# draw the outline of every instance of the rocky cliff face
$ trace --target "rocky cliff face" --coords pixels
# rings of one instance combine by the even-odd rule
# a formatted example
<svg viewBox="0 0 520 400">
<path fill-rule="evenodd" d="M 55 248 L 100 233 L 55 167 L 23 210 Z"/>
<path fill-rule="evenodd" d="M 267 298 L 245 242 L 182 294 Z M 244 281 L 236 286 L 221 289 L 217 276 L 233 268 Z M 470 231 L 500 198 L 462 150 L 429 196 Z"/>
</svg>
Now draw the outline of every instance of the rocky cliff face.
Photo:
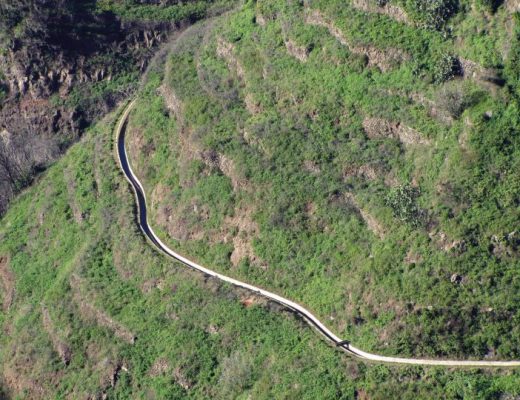
<svg viewBox="0 0 520 400">
<path fill-rule="evenodd" d="M 3 0 L 0 6 L 0 87 L 5 94 L 0 107 L 0 170 L 0 215 L 4 212 L 10 199 L 20 187 L 29 181 L 34 172 L 51 162 L 71 143 L 75 141 L 90 122 L 111 109 L 133 87 L 127 78 L 122 85 L 117 83 L 122 76 L 137 76 L 138 72 L 143 71 L 154 50 L 175 26 L 164 22 L 123 21 L 111 12 L 97 12 L 95 0 Z M 37 135 L 39 146 L 34 146 L 33 140 Z M 24 155 L 21 163 L 19 153 Z"/>
</svg>

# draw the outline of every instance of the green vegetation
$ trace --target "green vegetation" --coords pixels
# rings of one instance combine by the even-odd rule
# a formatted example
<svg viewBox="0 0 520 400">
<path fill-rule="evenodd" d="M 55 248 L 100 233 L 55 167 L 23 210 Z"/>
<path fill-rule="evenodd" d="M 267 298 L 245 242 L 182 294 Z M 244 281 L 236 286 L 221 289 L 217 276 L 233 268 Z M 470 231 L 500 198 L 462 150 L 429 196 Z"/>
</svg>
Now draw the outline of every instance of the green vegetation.
<svg viewBox="0 0 520 400">
<path fill-rule="evenodd" d="M 131 157 L 153 204 L 152 218 L 163 239 L 203 264 L 280 293 L 309 306 L 343 336 L 365 349 L 391 355 L 465 358 L 476 357 L 516 358 L 520 352 L 517 336 L 516 311 L 519 300 L 513 277 L 519 261 L 512 249 L 502 252 L 490 242 L 493 235 L 509 234 L 517 229 L 518 211 L 518 108 L 509 79 L 503 87 L 474 79 L 455 77 L 448 84 L 434 78 L 435 54 L 457 54 L 453 41 L 440 33 L 414 28 L 381 15 L 363 13 L 340 2 L 322 1 L 311 4 L 343 34 L 350 46 L 371 46 L 381 50 L 402 49 L 410 55 L 384 72 L 375 67 L 359 67 L 359 56 L 340 43 L 327 28 L 304 23 L 306 11 L 301 6 L 267 2 L 247 5 L 239 12 L 182 39 L 174 50 L 164 80 L 159 76 L 150 81 L 131 120 Z M 309 52 L 306 63 L 291 55 L 283 42 L 288 38 Z M 168 114 L 156 88 L 165 87 L 172 110 Z M 386 56 L 381 52 L 367 55 L 368 59 Z"/>
<path fill-rule="evenodd" d="M 422 28 L 437 30 L 443 30 L 450 17 L 454 15 L 457 10 L 458 5 L 456 0 L 412 0 L 405 3 L 407 11 L 410 11 L 411 15 L 418 23 Z"/>
<path fill-rule="evenodd" d="M 165 1 L 164 5 L 158 6 L 154 4 L 141 4 L 144 3 L 136 0 L 97 0 L 95 9 L 99 12 L 112 12 L 124 19 L 137 20 L 163 21 L 172 23 L 193 22 L 199 20 L 212 13 L 217 9 L 228 7 L 235 2 L 231 0 L 209 1 L 203 0 L 199 1 L 193 0 L 185 2 L 170 2 L 174 4 L 169 4 Z"/>
<path fill-rule="evenodd" d="M 276 305 L 255 299 L 254 304 L 245 306 L 252 293 L 238 291 L 190 271 L 154 252 L 138 231 L 134 218 L 134 198 L 113 157 L 112 132 L 116 116 L 112 115 L 89 131 L 81 142 L 73 146 L 64 158 L 50 168 L 39 182 L 20 196 L 2 220 L 0 227 L 1 272 L 5 273 L 3 261 L 8 256 L 8 270 L 15 276 L 14 299 L 7 309 L 2 295 L 0 325 L 9 334 L 0 336 L 0 394 L 21 399 L 82 397 L 135 398 L 245 398 L 352 399 L 366 394 L 375 400 L 399 396 L 404 399 L 439 397 L 454 398 L 493 398 L 502 394 L 517 395 L 520 377 L 516 372 L 506 375 L 412 367 L 395 367 L 357 363 L 327 344 L 302 322 Z M 124 339 L 121 329 L 126 329 L 137 338 L 133 344 Z M 116 322 L 108 327 L 100 314 Z"/>
<path fill-rule="evenodd" d="M 424 221 L 424 217 L 422 210 L 419 209 L 417 205 L 417 199 L 420 195 L 420 192 L 418 188 L 407 185 L 399 186 L 391 189 L 385 199 L 386 205 L 393 209 L 394 218 L 395 217 L 410 224 L 415 227 L 419 227 Z"/>
<path fill-rule="evenodd" d="M 444 358 L 520 359 L 519 291 L 520 149 L 519 70 L 520 48 L 518 20 L 502 5 L 485 18 L 464 0 L 452 11 L 450 3 L 400 3 L 411 21 L 405 24 L 385 14 L 368 13 L 340 0 L 315 0 L 306 8 L 298 2 L 263 0 L 243 4 L 236 11 L 187 29 L 172 46 L 166 65 L 150 70 L 130 119 L 127 139 L 130 159 L 147 192 L 151 223 L 164 241 L 201 264 L 281 294 L 307 306 L 341 336 L 364 349 L 382 354 Z M 0 335 L 0 386 L 9 395 L 30 398 L 102 396 L 113 398 L 309 398 L 497 399 L 520 396 L 519 371 L 454 370 L 360 364 L 328 345 L 308 327 L 280 307 L 187 270 L 155 253 L 142 237 L 136 225 L 134 199 L 112 156 L 114 114 L 93 128 L 31 188 L 21 195 L 0 222 L 0 270 L 2 286 L 0 325 L 7 335 Z M 101 5 L 122 15 L 167 19 L 171 4 L 149 14 L 149 5 L 106 1 Z M 123 87 L 134 89 L 134 75 L 90 88 L 92 99 L 100 98 Z M 462 77 L 455 67 L 465 60 L 476 72 Z M 79 106 L 86 100 L 74 91 L 69 100 Z M 442 19 L 442 24 L 427 24 L 429 16 Z M 411 6 L 426 14 L 420 19 L 411 12 Z M 194 10 L 197 3 L 184 3 L 183 10 Z"/>
</svg>

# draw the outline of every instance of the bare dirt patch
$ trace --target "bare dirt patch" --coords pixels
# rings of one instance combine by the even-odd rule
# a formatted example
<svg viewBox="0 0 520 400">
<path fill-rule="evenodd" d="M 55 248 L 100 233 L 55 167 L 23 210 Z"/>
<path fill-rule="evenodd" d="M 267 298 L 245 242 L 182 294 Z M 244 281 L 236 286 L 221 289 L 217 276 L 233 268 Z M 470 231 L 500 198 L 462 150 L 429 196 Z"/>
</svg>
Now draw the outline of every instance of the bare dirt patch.
<svg viewBox="0 0 520 400">
<path fill-rule="evenodd" d="M 368 60 L 368 66 L 374 66 L 379 68 L 382 72 L 386 72 L 402 61 L 409 59 L 409 57 L 406 53 L 399 49 L 392 48 L 382 49 L 366 44 L 357 44 L 349 43 L 343 32 L 318 10 L 308 10 L 306 14 L 306 23 L 312 25 L 324 27 L 328 29 L 331 35 L 335 37 L 340 43 L 347 47 L 352 53 L 366 56 Z"/>
<path fill-rule="evenodd" d="M 235 165 L 234 161 L 232 159 L 221 153 L 217 153 L 216 151 L 211 150 L 209 151 L 205 151 L 200 153 L 202 160 L 210 167 L 219 169 L 222 173 L 230 179 L 234 190 L 236 191 L 245 189 L 248 187 L 248 183 L 246 179 L 239 172 Z"/>
<path fill-rule="evenodd" d="M 357 201 L 352 193 L 345 193 L 345 198 L 347 202 L 357 210 L 369 229 L 377 236 L 381 239 L 384 239 L 386 235 L 386 230 L 384 226 L 372 215 L 365 209 L 360 206 L 358 201 Z"/>
<path fill-rule="evenodd" d="M 182 369 L 182 368 L 178 367 L 174 369 L 173 374 L 173 380 L 183 388 L 183 389 L 188 390 L 192 387 L 194 383 L 188 378 Z"/>
<path fill-rule="evenodd" d="M 140 155 L 145 153 L 146 142 L 144 136 L 143 130 L 133 127 L 129 127 L 128 132 L 126 136 L 126 140 L 128 152 L 132 161 L 132 166 L 136 171 L 137 173 L 141 173 L 142 168 L 139 161 Z"/>
<path fill-rule="evenodd" d="M 505 0 L 504 3 L 505 6 L 507 10 L 513 13 L 514 12 L 520 12 L 520 0 Z"/>
<path fill-rule="evenodd" d="M 368 117 L 363 120 L 363 127 L 367 135 L 370 139 L 393 138 L 400 140 L 404 145 L 426 145 L 431 144 L 429 140 L 423 138 L 419 132 L 412 128 L 404 125 L 399 122 L 390 121 L 380 118 Z"/>
<path fill-rule="evenodd" d="M 311 160 L 305 160 L 303 163 L 303 167 L 306 171 L 311 173 L 312 174 L 319 174 L 321 171 L 321 169 L 319 165 L 315 162 Z"/>
<path fill-rule="evenodd" d="M 252 93 L 247 93 L 244 99 L 244 101 L 246 108 L 250 114 L 255 115 L 261 113 L 263 109 L 262 108 L 260 102 L 256 101 Z"/>
<path fill-rule="evenodd" d="M 65 365 L 69 365 L 72 355 L 70 347 L 62 340 L 56 330 L 47 307 L 46 308 L 43 304 L 41 308 L 42 314 L 42 319 L 44 328 L 47 333 L 51 339 L 54 349 L 58 354 Z"/>
<path fill-rule="evenodd" d="M 492 90 L 497 88 L 496 87 L 500 79 L 500 78 L 496 70 L 489 68 L 485 68 L 473 61 L 459 57 L 459 62 L 460 64 L 462 77 L 465 79 L 471 79 L 476 81 L 486 87 Z"/>
<path fill-rule="evenodd" d="M 230 70 L 236 73 L 239 79 L 243 82 L 245 82 L 245 71 L 243 67 L 235 55 L 235 49 L 234 45 L 226 41 L 222 38 L 217 38 L 217 47 L 216 49 L 217 55 L 226 61 Z"/>
<path fill-rule="evenodd" d="M 384 169 L 381 165 L 374 163 L 369 164 L 355 165 L 350 165 L 344 168 L 343 176 L 345 179 L 355 177 L 360 178 L 366 180 L 373 181 L 385 176 L 386 174 Z"/>
<path fill-rule="evenodd" d="M 173 90 L 170 85 L 169 85 L 164 82 L 159 88 L 158 91 L 163 98 L 166 106 L 169 112 L 173 114 L 179 121 L 182 121 L 182 114 L 183 116 L 182 107 L 182 103 Z"/>
<path fill-rule="evenodd" d="M 288 53 L 297 59 L 302 62 L 306 62 L 308 59 L 309 54 L 308 50 L 304 47 L 303 46 L 299 46 L 293 41 L 289 39 L 285 41 L 285 46 L 287 50 Z"/>
<path fill-rule="evenodd" d="M 409 265 L 412 264 L 418 264 L 422 262 L 424 260 L 423 259 L 422 255 L 412 250 L 409 250 L 406 255 L 403 261 L 404 263 Z"/>
<path fill-rule="evenodd" d="M 438 248 L 443 251 L 447 253 L 460 254 L 464 252 L 466 248 L 466 242 L 462 239 L 454 239 L 449 237 L 445 232 L 439 231 L 435 229 L 431 229 L 428 233 L 430 238 L 436 246 Z"/>
<path fill-rule="evenodd" d="M 2 294 L 3 310 L 8 311 L 13 303 L 15 294 L 15 278 L 14 274 L 10 268 L 9 264 L 10 258 L 6 256 L 0 256 L 0 286 L 2 289 Z"/>
<path fill-rule="evenodd" d="M 167 359 L 165 358 L 158 358 L 154 363 L 148 372 L 150 376 L 154 377 L 162 375 L 169 371 L 171 367 L 170 366 Z"/>
<path fill-rule="evenodd" d="M 191 203 L 185 206 L 181 206 L 173 202 L 164 202 L 158 207 L 156 220 L 159 225 L 167 230 L 169 236 L 177 240 L 183 241 L 192 240 L 202 240 L 206 235 L 203 224 L 209 219 L 209 210 L 207 206 L 198 202 L 197 199 L 193 199 Z M 208 236 L 211 233 L 207 232 Z"/>
<path fill-rule="evenodd" d="M 265 263 L 255 255 L 252 243 L 259 230 L 258 225 L 252 220 L 252 209 L 248 208 L 239 208 L 235 210 L 235 215 L 232 217 L 228 217 L 224 220 L 228 231 L 235 230 L 239 232 L 232 239 L 234 248 L 230 259 L 232 264 L 236 267 L 244 258 L 248 258 L 252 264 L 264 268 L 266 267 Z"/>
<path fill-rule="evenodd" d="M 85 216 L 81 210 L 76 200 L 76 188 L 77 186 L 72 173 L 69 169 L 64 169 L 64 178 L 67 189 L 68 201 L 73 214 L 74 219 L 78 224 L 82 224 L 85 218 Z"/>
<path fill-rule="evenodd" d="M 378 6 L 369 0 L 355 0 L 351 3 L 353 7 L 360 10 L 371 13 L 376 13 L 386 15 L 395 20 L 403 23 L 410 24 L 410 20 L 404 10 L 397 6 L 393 4 L 387 3 L 381 6 Z"/>
<path fill-rule="evenodd" d="M 13 367 L 5 367 L 3 370 L 3 381 L 5 384 L 6 388 L 13 396 L 24 393 L 28 398 L 35 399 L 42 399 L 46 398 L 45 389 L 39 382 L 28 377 L 28 373 L 25 372 Z"/>
<path fill-rule="evenodd" d="M 448 125 L 453 122 L 453 117 L 446 111 L 438 107 L 435 101 L 429 99 L 420 93 L 411 93 L 409 96 L 410 99 L 415 102 L 420 104 L 427 109 L 429 116 L 436 119 L 441 122 Z"/>
<path fill-rule="evenodd" d="M 260 13 L 258 11 L 255 16 L 255 20 L 258 25 L 263 27 L 266 26 L 267 22 L 266 18 Z"/>
<path fill-rule="evenodd" d="M 82 279 L 76 275 L 72 275 L 70 279 L 70 284 L 73 291 L 73 298 L 79 309 L 82 317 L 90 320 L 94 320 L 97 324 L 110 330 L 118 337 L 128 343 L 133 344 L 137 337 L 128 329 L 118 322 L 113 319 L 107 314 L 90 303 L 82 291 Z"/>
<path fill-rule="evenodd" d="M 247 308 L 251 307 L 255 305 L 265 304 L 266 300 L 258 296 L 244 296 L 240 298 L 240 302 L 243 306 Z"/>
</svg>

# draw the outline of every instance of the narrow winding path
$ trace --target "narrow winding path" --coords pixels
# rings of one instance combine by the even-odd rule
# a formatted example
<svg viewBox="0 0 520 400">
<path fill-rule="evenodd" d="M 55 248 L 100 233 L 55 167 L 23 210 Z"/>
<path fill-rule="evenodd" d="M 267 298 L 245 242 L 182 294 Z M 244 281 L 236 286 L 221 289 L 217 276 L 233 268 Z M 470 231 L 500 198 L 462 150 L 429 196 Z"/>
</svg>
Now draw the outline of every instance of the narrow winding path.
<svg viewBox="0 0 520 400">
<path fill-rule="evenodd" d="M 210 276 L 239 287 L 244 288 L 278 303 L 300 315 L 310 325 L 340 349 L 359 359 L 382 363 L 442 366 L 461 367 L 520 367 L 520 361 L 496 361 L 474 360 L 440 360 L 383 356 L 365 352 L 353 346 L 349 342 L 338 337 L 330 330 L 316 317 L 309 311 L 302 306 L 290 300 L 276 294 L 260 288 L 218 273 L 202 266 L 188 259 L 177 253 L 164 244 L 149 225 L 147 217 L 147 205 L 145 191 L 141 183 L 132 170 L 125 147 L 125 137 L 128 117 L 137 100 L 133 100 L 126 107 L 116 126 L 117 150 L 117 155 L 120 166 L 133 189 L 137 201 L 138 211 L 138 219 L 141 230 L 154 246 L 158 250 L 171 258 L 180 262 L 187 266 Z"/>
</svg>

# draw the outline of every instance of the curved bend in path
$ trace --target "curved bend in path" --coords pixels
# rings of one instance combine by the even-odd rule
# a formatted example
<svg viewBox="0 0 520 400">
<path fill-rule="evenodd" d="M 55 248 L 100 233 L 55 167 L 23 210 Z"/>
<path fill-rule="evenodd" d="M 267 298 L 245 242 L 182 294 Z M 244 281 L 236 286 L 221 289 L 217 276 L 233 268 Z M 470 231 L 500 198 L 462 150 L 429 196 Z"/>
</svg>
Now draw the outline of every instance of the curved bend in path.
<svg viewBox="0 0 520 400">
<path fill-rule="evenodd" d="M 382 363 L 443 366 L 460 367 L 515 367 L 520 366 L 520 361 L 449 360 L 442 360 L 394 357 L 368 353 L 357 348 L 337 336 L 309 311 L 302 306 L 288 299 L 266 290 L 221 274 L 200 265 L 184 257 L 171 249 L 165 244 L 160 239 L 154 232 L 147 219 L 147 203 L 144 188 L 130 166 L 125 146 L 125 139 L 126 127 L 129 114 L 136 100 L 133 100 L 126 108 L 116 126 L 117 146 L 117 155 L 120 166 L 133 189 L 137 200 L 139 225 L 144 234 L 159 251 L 189 267 L 233 285 L 246 289 L 280 304 L 302 316 L 307 323 L 313 327 L 334 344 L 347 353 L 359 359 Z"/>
</svg>

